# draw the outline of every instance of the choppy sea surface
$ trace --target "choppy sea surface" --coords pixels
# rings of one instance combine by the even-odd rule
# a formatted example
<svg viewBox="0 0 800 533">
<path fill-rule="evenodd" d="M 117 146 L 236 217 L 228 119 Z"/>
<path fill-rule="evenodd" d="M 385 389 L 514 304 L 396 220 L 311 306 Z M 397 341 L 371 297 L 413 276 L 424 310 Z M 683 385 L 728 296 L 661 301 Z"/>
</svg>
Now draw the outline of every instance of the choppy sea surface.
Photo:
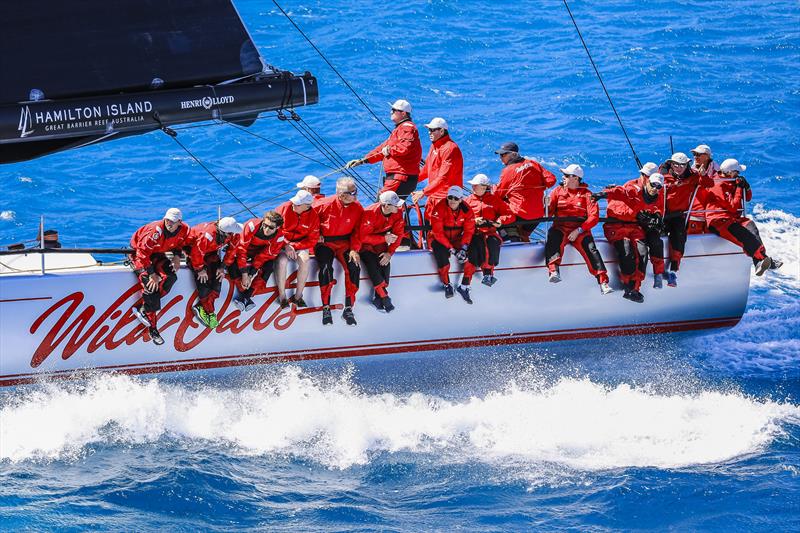
<svg viewBox="0 0 800 533">
<path fill-rule="evenodd" d="M 570 4 L 642 161 L 666 159 L 671 135 L 677 151 L 709 143 L 719 160 L 734 156 L 747 165 L 755 197 L 750 207 L 770 253 L 785 261 L 781 271 L 753 279 L 747 313 L 736 328 L 706 336 L 674 339 L 627 339 L 568 347 L 511 347 L 384 364 L 376 369 L 283 366 L 201 378 L 100 377 L 84 382 L 0 391 L 0 526 L 7 530 L 331 530 L 352 531 L 693 530 L 800 531 L 800 21 L 797 1 L 615 1 L 574 3 Z M 284 7 L 387 124 L 389 100 L 408 98 L 418 124 L 443 115 L 464 153 L 466 175 L 483 172 L 496 179 L 501 169 L 492 150 L 509 139 L 553 169 L 570 161 L 582 164 L 593 188 L 635 176 L 633 159 L 561 2 L 285 2 Z M 67 245 L 122 246 L 137 227 L 177 205 L 191 224 L 240 210 L 236 203 L 164 134 L 153 133 L 0 168 L 0 244 L 35 238 L 40 214 Z M 242 0 L 235 2 L 267 62 L 296 72 L 311 71 L 320 78 L 320 104 L 298 112 L 345 160 L 362 155 L 386 134 L 270 2 Z M 239 196 L 251 204 L 286 193 L 307 173 L 324 174 L 327 169 L 225 125 L 182 130 L 179 138 Z M 250 130 L 316 158 L 321 156 L 288 124 L 268 117 Z M 378 180 L 377 166 L 360 172 L 372 184 Z"/>
</svg>

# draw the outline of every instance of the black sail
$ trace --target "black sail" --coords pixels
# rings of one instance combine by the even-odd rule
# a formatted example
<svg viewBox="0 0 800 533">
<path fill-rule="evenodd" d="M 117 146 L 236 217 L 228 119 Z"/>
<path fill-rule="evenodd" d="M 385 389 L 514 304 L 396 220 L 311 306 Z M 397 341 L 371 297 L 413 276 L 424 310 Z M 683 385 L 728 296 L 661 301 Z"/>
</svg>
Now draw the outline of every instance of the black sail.
<svg viewBox="0 0 800 533">
<path fill-rule="evenodd" d="M 301 76 L 266 67 L 231 0 L 38 0 L 34 2 L 7 2 L 0 23 L 0 162 L 18 161 L 91 143 L 147 132 L 168 125 L 218 118 L 227 119 L 254 117 L 260 112 L 316 103 L 319 98 L 315 78 L 307 73 Z"/>
</svg>

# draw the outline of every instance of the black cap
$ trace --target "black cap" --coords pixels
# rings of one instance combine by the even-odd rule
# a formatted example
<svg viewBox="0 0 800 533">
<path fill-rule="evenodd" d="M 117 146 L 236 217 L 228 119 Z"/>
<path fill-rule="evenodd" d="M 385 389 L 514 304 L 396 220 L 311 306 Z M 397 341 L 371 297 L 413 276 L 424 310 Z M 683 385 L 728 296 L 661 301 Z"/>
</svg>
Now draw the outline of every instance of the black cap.
<svg viewBox="0 0 800 533">
<path fill-rule="evenodd" d="M 510 152 L 519 153 L 519 148 L 517 144 L 512 142 L 503 143 L 499 149 L 494 152 L 501 155 L 507 153 L 512 153 Z"/>
</svg>

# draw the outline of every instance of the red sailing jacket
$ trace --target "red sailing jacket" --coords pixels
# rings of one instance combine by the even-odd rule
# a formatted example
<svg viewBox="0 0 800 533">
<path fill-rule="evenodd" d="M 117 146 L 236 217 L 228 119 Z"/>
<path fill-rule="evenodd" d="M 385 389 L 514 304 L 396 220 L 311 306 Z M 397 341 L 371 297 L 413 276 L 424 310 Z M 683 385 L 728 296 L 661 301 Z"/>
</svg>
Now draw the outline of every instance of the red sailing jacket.
<svg viewBox="0 0 800 533">
<path fill-rule="evenodd" d="M 586 184 L 582 184 L 574 190 L 564 186 L 557 187 L 551 192 L 549 206 L 549 215 L 559 217 L 587 217 L 583 223 L 566 221 L 555 221 L 552 225 L 561 227 L 574 228 L 581 227 L 587 234 L 599 222 L 599 209 L 597 204 L 591 197 L 591 192 Z"/>
<path fill-rule="evenodd" d="M 698 194 L 702 194 L 701 189 L 705 188 L 712 187 L 714 183 L 712 178 L 700 175 L 692 172 L 689 176 L 683 179 L 676 178 L 669 173 L 664 174 L 667 199 L 667 212 L 687 211 L 693 196 L 695 196 L 695 189 L 698 188 Z"/>
<path fill-rule="evenodd" d="M 506 166 L 501 173 L 499 182 L 494 191 L 499 196 L 508 204 L 512 212 L 518 217 L 524 219 L 533 219 L 542 217 L 544 213 L 543 200 L 545 190 L 556 183 L 556 176 L 535 161 L 527 159 L 522 160 Z"/>
<path fill-rule="evenodd" d="M 235 234 L 230 235 L 223 243 L 217 243 L 217 226 L 216 222 L 206 222 L 194 226 L 190 229 L 186 243 L 190 248 L 190 252 L 188 258 L 192 268 L 197 271 L 201 270 L 205 265 L 205 256 L 210 253 L 216 252 L 225 245 L 229 245 L 226 254 L 227 258 L 231 249 L 235 247 Z"/>
<path fill-rule="evenodd" d="M 428 179 L 428 184 L 423 190 L 424 195 L 429 198 L 441 199 L 446 198 L 449 186 L 463 186 L 463 157 L 460 149 L 449 135 L 445 135 L 432 144 L 426 157 L 425 164 L 419 174 L 419 183 Z"/>
<path fill-rule="evenodd" d="M 249 220 L 244 224 L 244 228 L 236 248 L 236 259 L 239 269 L 244 270 L 247 266 L 247 261 L 248 257 L 252 258 L 251 266 L 255 269 L 260 269 L 264 263 L 275 258 L 282 250 L 286 243 L 282 228 L 279 228 L 270 238 L 265 238 L 261 232 L 262 218 L 255 217 Z"/>
<path fill-rule="evenodd" d="M 748 188 L 745 193 L 743 189 L 736 186 L 734 181 L 723 179 L 715 180 L 714 186 L 706 191 L 705 200 L 706 217 L 709 224 L 719 223 L 726 220 L 743 218 L 743 199 L 749 202 L 752 198 L 752 191 Z"/>
<path fill-rule="evenodd" d="M 638 206 L 640 211 L 645 211 L 653 213 L 657 213 L 663 216 L 666 211 L 666 206 L 665 191 L 662 187 L 658 192 L 656 201 L 649 203 L 644 202 L 643 197 L 639 196 L 642 200 Z M 623 187 L 632 187 L 640 191 L 644 188 L 644 184 L 641 177 L 630 180 Z"/>
<path fill-rule="evenodd" d="M 419 175 L 419 166 L 422 156 L 422 148 L 417 128 L 410 119 L 397 124 L 388 139 L 372 150 L 365 158 L 367 162 L 374 163 L 383 160 L 383 166 L 386 174 L 398 173 L 408 175 Z M 386 145 L 390 148 L 390 154 L 388 158 L 384 157 L 381 151 Z"/>
<path fill-rule="evenodd" d="M 663 188 L 659 193 L 657 199 L 650 203 L 645 202 L 643 189 L 638 179 L 630 181 L 624 185 L 611 188 L 606 190 L 608 199 L 607 214 L 608 218 L 614 218 L 625 221 L 636 221 L 636 215 L 642 211 L 664 214 Z"/>
<path fill-rule="evenodd" d="M 284 219 L 283 229 L 286 240 L 295 250 L 306 250 L 311 249 L 318 243 L 320 232 L 320 226 L 319 217 L 316 211 L 313 207 L 300 214 L 296 213 L 290 200 L 279 206 L 276 210 Z"/>
<path fill-rule="evenodd" d="M 475 219 L 473 211 L 469 206 L 462 202 L 455 211 L 450 208 L 447 201 L 438 203 L 430 215 L 431 226 L 430 239 L 438 242 L 448 248 L 459 248 L 470 243 L 475 231 Z"/>
<path fill-rule="evenodd" d="M 486 220 L 503 224 L 507 224 L 513 222 L 515 218 L 508 205 L 504 202 L 495 194 L 487 190 L 483 195 L 479 196 L 472 194 L 463 201 L 472 209 L 473 213 L 476 218 L 481 217 Z M 497 236 L 497 229 L 493 226 L 482 226 L 475 229 L 486 235 L 492 235 Z"/>
<path fill-rule="evenodd" d="M 189 233 L 189 226 L 182 222 L 177 231 L 170 236 L 167 232 L 162 219 L 147 224 L 138 229 L 131 238 L 130 245 L 135 251 L 133 259 L 134 268 L 138 270 L 147 270 L 149 274 L 153 272 L 151 257 L 153 254 L 170 252 L 181 254 Z"/>
<path fill-rule="evenodd" d="M 349 236 L 349 239 L 334 240 L 330 243 L 345 242 L 349 243 L 348 249 L 355 251 L 360 251 L 361 243 L 358 230 L 364 209 L 358 201 L 345 206 L 335 194 L 314 202 L 314 208 L 317 212 L 320 220 L 320 231 L 323 238 Z"/>
<path fill-rule="evenodd" d="M 397 212 L 387 216 L 383 214 L 380 203 L 376 203 L 364 209 L 359 230 L 359 238 L 362 244 L 362 249 L 370 251 L 377 254 L 387 251 L 393 255 L 401 243 L 405 228 L 402 211 L 398 210 Z M 396 241 L 391 245 L 387 245 L 385 238 L 386 233 L 392 233 L 398 237 Z"/>
</svg>

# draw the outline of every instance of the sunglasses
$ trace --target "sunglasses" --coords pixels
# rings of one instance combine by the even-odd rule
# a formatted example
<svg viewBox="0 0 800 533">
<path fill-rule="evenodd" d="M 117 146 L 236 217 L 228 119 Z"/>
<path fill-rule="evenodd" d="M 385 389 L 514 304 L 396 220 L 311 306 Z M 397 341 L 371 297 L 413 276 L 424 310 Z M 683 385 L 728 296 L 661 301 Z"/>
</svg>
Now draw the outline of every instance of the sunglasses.
<svg viewBox="0 0 800 533">
<path fill-rule="evenodd" d="M 580 179 L 580 176 L 573 174 L 565 174 L 564 177 L 567 178 L 576 178 Z"/>
<path fill-rule="evenodd" d="M 358 193 L 357 189 L 352 191 L 343 191 L 342 194 L 345 194 L 351 196 L 356 196 Z"/>
<path fill-rule="evenodd" d="M 452 201 L 460 201 L 461 199 L 460 197 L 452 196 L 453 195 L 448 195 L 447 198 L 447 200 Z"/>
<path fill-rule="evenodd" d="M 650 184 L 654 189 L 658 190 L 662 189 L 663 185 L 660 183 L 650 183 Z"/>
<path fill-rule="evenodd" d="M 440 131 L 443 129 L 441 128 L 428 128 L 429 133 L 430 132 Z"/>
<path fill-rule="evenodd" d="M 263 224 L 263 227 L 267 230 L 273 230 L 277 229 L 277 226 L 275 225 L 271 225 Z"/>
<path fill-rule="evenodd" d="M 393 113 L 401 112 L 401 110 L 396 109 L 392 108 L 391 111 Z"/>
</svg>

